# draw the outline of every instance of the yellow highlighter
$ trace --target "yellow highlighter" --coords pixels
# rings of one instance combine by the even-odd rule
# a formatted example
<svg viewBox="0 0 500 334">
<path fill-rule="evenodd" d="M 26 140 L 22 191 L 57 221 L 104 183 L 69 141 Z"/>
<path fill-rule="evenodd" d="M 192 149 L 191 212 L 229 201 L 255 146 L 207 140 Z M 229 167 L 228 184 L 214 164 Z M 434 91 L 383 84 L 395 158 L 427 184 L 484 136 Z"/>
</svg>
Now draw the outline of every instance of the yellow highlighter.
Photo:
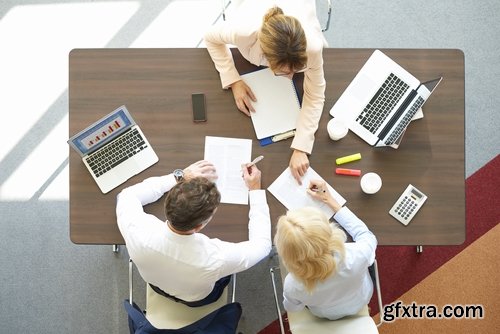
<svg viewBox="0 0 500 334">
<path fill-rule="evenodd" d="M 348 156 L 341 157 L 336 159 L 336 164 L 339 165 L 354 161 L 359 160 L 361 159 L 361 155 L 360 153 L 356 153 Z"/>
</svg>

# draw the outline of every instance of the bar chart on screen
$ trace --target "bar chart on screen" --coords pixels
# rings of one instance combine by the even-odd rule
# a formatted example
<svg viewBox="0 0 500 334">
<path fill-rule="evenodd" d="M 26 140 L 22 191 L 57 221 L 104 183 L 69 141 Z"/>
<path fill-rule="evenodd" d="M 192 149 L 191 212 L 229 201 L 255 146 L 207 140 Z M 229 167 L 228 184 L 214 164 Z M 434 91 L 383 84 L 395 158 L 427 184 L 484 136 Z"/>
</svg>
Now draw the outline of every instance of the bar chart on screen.
<svg viewBox="0 0 500 334">
<path fill-rule="evenodd" d="M 117 118 L 103 124 L 94 131 L 84 138 L 83 141 L 87 149 L 91 148 L 95 145 L 101 142 L 104 138 L 114 134 L 114 132 L 124 127 L 125 123 L 120 117 Z"/>
</svg>

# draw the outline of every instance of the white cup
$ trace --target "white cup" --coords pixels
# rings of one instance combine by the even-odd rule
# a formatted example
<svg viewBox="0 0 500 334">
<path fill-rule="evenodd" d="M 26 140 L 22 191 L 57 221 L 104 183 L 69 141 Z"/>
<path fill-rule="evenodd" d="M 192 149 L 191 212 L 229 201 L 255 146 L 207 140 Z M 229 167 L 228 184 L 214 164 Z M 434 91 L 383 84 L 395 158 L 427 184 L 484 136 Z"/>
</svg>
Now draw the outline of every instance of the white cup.
<svg viewBox="0 0 500 334">
<path fill-rule="evenodd" d="M 329 135 L 331 139 L 336 141 L 339 140 L 345 136 L 348 132 L 348 127 L 346 126 L 340 121 L 334 118 L 333 118 L 328 122 L 327 126 L 327 130 Z"/>
<path fill-rule="evenodd" d="M 379 175 L 375 173 L 371 172 L 364 175 L 363 175 L 360 181 L 360 186 L 364 193 L 369 194 L 374 194 L 379 191 L 382 185 L 382 181 Z"/>
</svg>

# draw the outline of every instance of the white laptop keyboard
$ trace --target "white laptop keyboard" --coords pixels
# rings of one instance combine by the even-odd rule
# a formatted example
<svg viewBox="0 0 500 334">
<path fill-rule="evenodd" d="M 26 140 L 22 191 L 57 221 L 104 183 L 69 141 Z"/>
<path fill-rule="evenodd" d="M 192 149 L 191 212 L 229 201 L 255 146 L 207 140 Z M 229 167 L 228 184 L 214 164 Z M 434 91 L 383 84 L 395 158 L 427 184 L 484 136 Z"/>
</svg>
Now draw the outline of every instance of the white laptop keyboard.
<svg viewBox="0 0 500 334">
<path fill-rule="evenodd" d="M 121 136 L 107 145 L 87 157 L 86 160 L 96 177 L 98 177 L 144 149 L 147 145 L 137 129 L 134 129 L 125 133 Z"/>
</svg>

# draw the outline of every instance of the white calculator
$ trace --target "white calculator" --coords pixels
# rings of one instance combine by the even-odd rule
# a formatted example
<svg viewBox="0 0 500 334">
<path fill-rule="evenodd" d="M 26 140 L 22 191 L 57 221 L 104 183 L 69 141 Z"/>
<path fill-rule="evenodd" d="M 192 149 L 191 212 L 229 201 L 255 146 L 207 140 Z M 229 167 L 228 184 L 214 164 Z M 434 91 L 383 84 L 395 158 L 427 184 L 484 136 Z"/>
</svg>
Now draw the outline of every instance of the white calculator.
<svg viewBox="0 0 500 334">
<path fill-rule="evenodd" d="M 391 215 L 404 225 L 408 225 L 411 220 L 415 215 L 428 197 L 412 185 L 410 183 L 408 186 L 398 199 L 391 209 L 389 210 L 389 214 Z"/>
</svg>

